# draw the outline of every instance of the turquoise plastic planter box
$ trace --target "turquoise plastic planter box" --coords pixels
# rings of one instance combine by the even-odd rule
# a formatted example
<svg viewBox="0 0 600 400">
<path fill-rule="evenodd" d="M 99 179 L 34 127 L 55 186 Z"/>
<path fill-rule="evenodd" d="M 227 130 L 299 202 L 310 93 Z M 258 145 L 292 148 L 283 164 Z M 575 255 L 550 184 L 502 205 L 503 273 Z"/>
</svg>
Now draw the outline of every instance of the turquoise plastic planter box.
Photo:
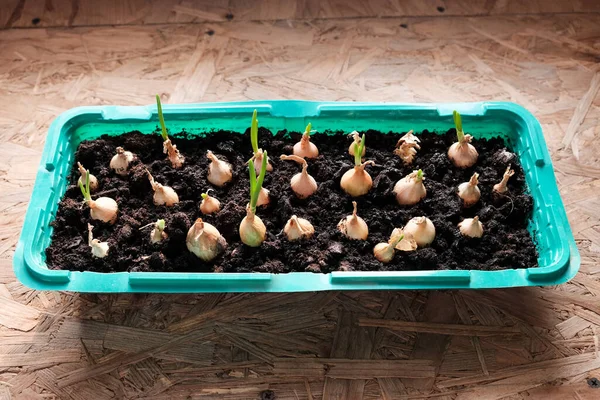
<svg viewBox="0 0 600 400">
<path fill-rule="evenodd" d="M 104 273 L 51 270 L 46 267 L 44 250 L 51 242 L 52 228 L 49 224 L 54 219 L 59 201 L 67 188 L 67 177 L 74 161 L 74 153 L 81 140 L 95 139 L 104 134 L 117 135 L 136 130 L 149 134 L 157 128 L 156 106 L 123 107 L 115 106 L 79 107 L 61 114 L 51 125 L 21 235 L 14 258 L 14 270 L 19 280 L 29 287 L 42 290 L 65 290 L 85 292 L 285 292 L 327 290 L 490 288 L 553 285 L 569 281 L 579 269 L 580 259 L 557 187 L 551 162 L 539 123 L 527 110 L 513 103 L 499 102 L 439 104 L 396 104 L 283 101 L 253 101 L 228 103 L 163 105 L 170 132 L 178 132 L 184 129 L 190 134 L 199 134 L 216 128 L 244 132 L 249 125 L 251 113 L 256 108 L 259 113 L 260 125 L 274 131 L 282 130 L 303 131 L 309 121 L 321 132 L 328 129 L 349 131 L 371 129 L 400 132 L 412 129 L 418 132 L 425 129 L 443 132 L 453 126 L 452 111 L 457 110 L 462 114 L 465 129 L 476 137 L 503 136 L 518 155 L 526 175 L 526 181 L 534 199 L 534 210 L 530 230 L 538 245 L 539 257 L 537 268 L 494 271 L 463 270 L 398 272 L 336 272 L 325 274 L 297 272 L 286 274 L 252 273 L 215 274 L 209 273 Z"/>
</svg>

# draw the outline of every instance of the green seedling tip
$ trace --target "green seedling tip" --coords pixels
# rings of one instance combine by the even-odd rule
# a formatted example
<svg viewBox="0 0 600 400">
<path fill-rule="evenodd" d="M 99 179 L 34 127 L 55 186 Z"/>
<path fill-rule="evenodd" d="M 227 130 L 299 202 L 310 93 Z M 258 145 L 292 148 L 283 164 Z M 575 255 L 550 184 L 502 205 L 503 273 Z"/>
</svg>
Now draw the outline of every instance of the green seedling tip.
<svg viewBox="0 0 600 400">
<path fill-rule="evenodd" d="M 208 194 L 206 193 L 202 193 L 201 196 L 204 200 L 205 199 L 208 197 Z"/>
<path fill-rule="evenodd" d="M 309 136 L 311 131 L 312 125 L 313 124 L 309 123 L 308 124 L 305 130 L 305 135 Z"/>
<path fill-rule="evenodd" d="M 399 235 L 396 239 L 396 241 L 395 239 L 393 244 L 392 242 L 394 249 L 398 244 L 399 242 L 403 240 L 404 236 L 404 234 Z"/>
<path fill-rule="evenodd" d="M 261 190 L 265 175 L 268 162 L 268 155 L 265 150 L 263 156 L 260 173 L 258 177 L 256 177 L 253 160 L 249 161 L 250 192 L 250 208 L 253 214 L 256 210 L 256 205 L 258 200 L 259 194 Z"/>
<path fill-rule="evenodd" d="M 417 181 L 418 181 L 422 180 L 423 176 L 423 172 L 422 169 L 419 169 L 417 172 Z"/>
<path fill-rule="evenodd" d="M 355 166 L 360 166 L 362 162 L 362 153 L 365 147 L 366 134 L 363 134 L 361 139 L 361 143 L 357 147 L 356 143 L 354 149 Z"/>
<path fill-rule="evenodd" d="M 455 110 L 453 112 L 453 117 L 457 134 L 458 141 L 462 143 L 464 136 L 464 132 L 462 126 L 462 119 L 460 113 Z"/>
<path fill-rule="evenodd" d="M 164 230 L 165 226 L 165 220 L 163 219 L 159 219 L 161 220 L 157 220 L 156 225 L 161 231 Z"/>
<path fill-rule="evenodd" d="M 168 136 L 163 114 L 161 101 L 159 95 L 156 95 L 157 109 L 158 116 L 161 127 L 161 135 L 164 141 L 169 140 Z"/>
<path fill-rule="evenodd" d="M 258 152 L 258 127 L 257 110 L 255 109 L 253 113 L 251 124 L 251 143 L 254 155 Z"/>
<path fill-rule="evenodd" d="M 81 191 L 84 198 L 84 200 L 88 201 L 91 200 L 90 189 L 90 180 L 89 176 L 90 176 L 89 170 L 86 170 L 86 181 L 85 186 L 83 185 L 81 181 L 79 181 L 79 186 Z"/>
</svg>

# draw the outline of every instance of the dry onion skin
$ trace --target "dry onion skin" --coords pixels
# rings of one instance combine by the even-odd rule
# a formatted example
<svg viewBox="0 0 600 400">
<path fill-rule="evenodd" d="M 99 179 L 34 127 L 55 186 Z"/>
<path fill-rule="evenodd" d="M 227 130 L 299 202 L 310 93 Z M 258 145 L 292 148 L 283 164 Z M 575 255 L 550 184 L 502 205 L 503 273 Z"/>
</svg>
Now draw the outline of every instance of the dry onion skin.
<svg viewBox="0 0 600 400">
<path fill-rule="evenodd" d="M 507 184 L 509 179 L 509 178 L 513 176 L 515 172 L 511 167 L 510 165 L 509 165 L 503 175 L 502 181 L 498 183 L 493 186 L 493 191 L 497 193 L 503 194 L 507 192 L 508 190 Z"/>
<path fill-rule="evenodd" d="M 470 144 L 472 136 L 464 133 L 462 126 L 462 120 L 460 114 L 455 110 L 453 114 L 457 135 L 458 142 L 452 144 L 448 151 L 448 157 L 455 166 L 459 168 L 467 168 L 473 166 L 477 161 L 478 157 L 478 153 L 474 146 Z"/>
<path fill-rule="evenodd" d="M 161 135 L 163 139 L 163 151 L 167 156 L 168 160 L 170 161 L 173 168 L 178 169 L 182 167 L 185 161 L 185 157 L 180 153 L 176 146 L 171 141 L 168 135 L 164 119 L 160 97 L 156 95 L 157 108 L 158 116 L 161 127 Z"/>
<path fill-rule="evenodd" d="M 281 155 L 280 160 L 294 161 L 302 165 L 302 171 L 291 178 L 290 184 L 291 188 L 298 198 L 304 199 L 310 196 L 316 192 L 318 187 L 316 180 L 307 172 L 308 164 L 305 159 L 295 155 Z"/>
<path fill-rule="evenodd" d="M 208 174 L 207 178 L 210 183 L 216 186 L 221 187 L 223 186 L 232 180 L 232 167 L 228 162 L 218 159 L 211 150 L 207 150 L 207 158 L 211 161 L 208 168 Z"/>
<path fill-rule="evenodd" d="M 118 175 L 125 176 L 128 174 L 129 168 L 130 163 L 134 160 L 134 154 L 129 151 L 125 151 L 123 147 L 116 147 L 116 154 L 112 158 L 109 165 L 111 169 L 113 169 Z"/>
<path fill-rule="evenodd" d="M 92 201 L 90 189 L 90 175 L 88 170 L 86 170 L 86 181 L 85 185 L 79 181 L 79 186 L 84 198 L 84 201 L 90 209 L 90 215 L 92 219 L 98 220 L 106 223 L 113 224 L 117 221 L 118 205 L 114 199 L 107 197 L 100 197 Z"/>
<path fill-rule="evenodd" d="M 430 219 L 426 217 L 422 216 L 413 218 L 405 225 L 403 230 L 404 234 L 408 236 L 414 240 L 419 248 L 428 246 L 432 243 L 435 238 L 436 231 L 434 225 Z"/>
<path fill-rule="evenodd" d="M 265 150 L 258 178 L 256 175 L 254 163 L 252 159 L 249 162 L 250 190 L 250 202 L 247 207 L 247 214 L 240 223 L 239 230 L 240 238 L 243 243 L 251 247 L 259 247 L 264 241 L 266 237 L 266 227 L 260 218 L 256 214 L 256 210 L 259 194 L 265 177 L 268 161 L 268 156 Z"/>
<path fill-rule="evenodd" d="M 211 261 L 222 253 L 225 249 L 227 245 L 226 241 L 217 229 L 212 225 L 203 221 L 201 218 L 198 218 L 188 232 L 186 239 L 186 245 L 189 251 L 205 262 Z"/>
<path fill-rule="evenodd" d="M 255 172 L 256 176 L 260 175 L 263 158 L 266 152 L 258 148 L 258 127 L 257 110 L 254 110 L 251 122 L 251 143 L 253 151 L 253 155 L 252 160 L 254 164 L 255 168 Z M 267 156 L 267 163 L 266 172 L 272 172 L 273 168 Z"/>
<path fill-rule="evenodd" d="M 83 167 L 83 165 L 79 162 L 76 164 L 78 165 L 78 169 L 80 173 L 80 176 L 78 180 L 78 186 L 79 184 L 83 184 L 86 182 L 87 176 L 89 173 L 90 191 L 92 193 L 97 190 L 98 186 L 98 181 L 96 177 Z"/>
<path fill-rule="evenodd" d="M 199 208 L 202 213 L 206 215 L 215 214 L 219 212 L 221 204 L 219 200 L 214 197 L 209 195 L 210 189 L 205 193 L 201 193 L 202 200 Z"/>
<path fill-rule="evenodd" d="M 289 242 L 304 239 L 308 239 L 313 236 L 315 231 L 313 226 L 308 220 L 303 218 L 299 218 L 294 214 L 287 222 L 284 228 L 284 232 Z"/>
<path fill-rule="evenodd" d="M 88 244 L 91 249 L 92 256 L 98 258 L 103 258 L 107 256 L 109 251 L 109 246 L 108 242 L 101 242 L 97 239 L 93 239 L 93 226 L 88 223 Z"/>
<path fill-rule="evenodd" d="M 400 179 L 395 185 L 393 191 L 399 205 L 412 205 L 416 204 L 424 198 L 426 197 L 427 192 L 423 182 L 424 179 L 422 170 L 419 169 L 414 171 L 410 174 Z"/>
<path fill-rule="evenodd" d="M 419 139 L 414 135 L 412 130 L 408 132 L 398 140 L 394 153 L 401 158 L 406 165 L 411 165 L 417 153 L 417 150 L 420 150 Z"/>
<path fill-rule="evenodd" d="M 461 235 L 468 237 L 475 238 L 481 238 L 483 235 L 483 224 L 479 221 L 479 217 L 475 216 L 474 218 L 467 218 L 462 221 L 458 224 L 459 232 L 460 230 Z"/>
<path fill-rule="evenodd" d="M 311 127 L 313 126 L 309 123 L 306 128 L 304 133 L 300 141 L 293 146 L 293 154 L 299 157 L 311 159 L 318 157 L 319 151 L 316 145 L 310 141 Z"/>
<path fill-rule="evenodd" d="M 373 183 L 372 179 L 368 172 L 364 169 L 368 165 L 375 165 L 374 161 L 367 161 L 363 163 L 361 155 L 365 149 L 365 142 L 366 136 L 364 133 L 354 155 L 355 164 L 354 167 L 346 172 L 342 177 L 340 183 L 340 187 L 348 194 L 353 197 L 358 197 L 368 193 L 372 187 Z"/>
<path fill-rule="evenodd" d="M 364 220 L 364 219 L 357 215 L 357 205 L 356 201 L 353 201 L 353 213 L 345 217 L 339 222 L 337 227 L 343 235 L 349 239 L 354 240 L 366 240 L 368 236 L 368 226 Z"/>
<path fill-rule="evenodd" d="M 458 187 L 458 195 L 463 201 L 464 207 L 471 207 L 479 201 L 481 195 L 480 190 L 478 186 L 478 179 L 479 175 L 478 173 L 474 173 L 468 182 L 461 183 Z"/>
<path fill-rule="evenodd" d="M 171 207 L 178 203 L 179 199 L 177 194 L 174 189 L 168 186 L 163 185 L 155 181 L 153 177 L 148 170 L 146 170 L 151 186 L 154 192 L 153 201 L 155 205 L 166 205 L 167 207 Z"/>
</svg>

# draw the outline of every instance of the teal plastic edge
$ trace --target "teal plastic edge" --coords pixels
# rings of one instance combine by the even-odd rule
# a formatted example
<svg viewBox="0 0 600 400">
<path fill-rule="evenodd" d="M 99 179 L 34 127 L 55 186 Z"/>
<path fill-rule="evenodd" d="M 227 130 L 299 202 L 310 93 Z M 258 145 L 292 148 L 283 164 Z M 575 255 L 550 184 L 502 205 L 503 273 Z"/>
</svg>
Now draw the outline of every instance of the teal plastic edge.
<svg viewBox="0 0 600 400">
<path fill-rule="evenodd" d="M 74 108 L 59 115 L 50 126 L 32 195 L 21 234 L 13 260 L 14 271 L 20 282 L 33 289 L 112 293 L 135 292 L 189 293 L 210 292 L 287 292 L 329 290 L 353 290 L 434 289 L 468 288 L 475 289 L 556 285 L 570 280 L 579 270 L 580 258 L 557 187 L 551 161 L 540 124 L 530 112 L 515 103 L 505 102 L 493 102 L 429 104 L 326 102 L 284 100 L 223 103 L 164 105 L 165 114 L 204 113 L 208 114 L 233 113 L 248 114 L 256 108 L 262 113 L 292 121 L 331 112 L 343 112 L 349 115 L 369 111 L 431 112 L 440 117 L 449 117 L 454 109 L 466 117 L 482 116 L 489 112 L 499 111 L 512 113 L 515 123 L 522 127 L 533 154 L 535 168 L 528 172 L 528 186 L 538 186 L 539 190 L 533 193 L 536 202 L 540 204 L 540 218 L 548 222 L 545 231 L 554 238 L 537 237 L 553 241 L 549 263 L 542 259 L 538 268 L 495 271 L 460 270 L 452 271 L 346 272 L 334 272 L 330 274 L 317 274 L 301 272 L 285 274 L 245 273 L 235 274 L 193 273 L 129 273 L 125 272 L 108 274 L 47 269 L 41 253 L 45 247 L 39 238 L 50 218 L 45 210 L 50 199 L 48 193 L 56 191 L 62 177 L 56 177 L 54 169 L 64 155 L 58 145 L 62 134 L 76 124 L 78 118 L 99 118 L 105 121 L 149 121 L 156 118 L 156 106 L 94 106 Z"/>
</svg>

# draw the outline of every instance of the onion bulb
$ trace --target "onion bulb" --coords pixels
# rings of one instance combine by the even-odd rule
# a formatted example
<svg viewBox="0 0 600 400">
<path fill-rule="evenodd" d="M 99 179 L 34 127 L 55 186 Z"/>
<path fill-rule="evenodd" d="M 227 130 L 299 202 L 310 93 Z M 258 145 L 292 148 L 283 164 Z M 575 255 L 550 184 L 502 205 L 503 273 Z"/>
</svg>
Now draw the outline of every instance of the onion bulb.
<svg viewBox="0 0 600 400">
<path fill-rule="evenodd" d="M 294 161 L 302 165 L 302 172 L 294 175 L 291 180 L 291 187 L 294 192 L 299 199 L 304 199 L 316 192 L 318 186 L 314 178 L 308 174 L 307 170 L 308 166 L 306 160 L 298 156 L 294 155 L 286 156 L 288 155 L 281 155 L 280 160 L 289 160 Z"/>
<path fill-rule="evenodd" d="M 167 238 L 168 235 L 164 232 L 165 226 L 165 220 L 161 219 L 160 219 L 155 222 L 152 230 L 150 234 L 150 242 L 154 244 L 158 243 Z"/>
<path fill-rule="evenodd" d="M 258 151 L 254 154 L 253 158 L 255 167 L 255 171 L 257 175 L 260 174 L 260 170 L 264 153 L 262 149 L 258 149 Z M 267 164 L 266 171 L 270 173 L 273 169 L 273 168 L 267 156 Z"/>
<path fill-rule="evenodd" d="M 250 207 L 247 207 L 247 215 L 243 219 L 240 224 L 239 229 L 240 237 L 243 243 L 251 247 L 259 247 L 265 239 L 266 235 L 266 227 L 262 221 L 255 213 L 251 211 Z"/>
<path fill-rule="evenodd" d="M 393 258 L 395 253 L 395 249 L 398 244 L 403 240 L 405 235 L 401 229 L 396 228 L 392 233 L 388 242 L 386 243 L 380 243 L 375 246 L 373 252 L 376 259 L 383 263 L 389 263 Z"/>
<path fill-rule="evenodd" d="M 287 222 L 284 228 L 284 233 L 286 234 L 288 241 L 293 241 L 301 239 L 308 239 L 313 236 L 314 232 L 314 227 L 307 219 L 299 218 L 294 214 Z"/>
<path fill-rule="evenodd" d="M 265 188 L 261 188 L 261 189 L 258 196 L 257 203 L 257 207 L 261 206 L 265 206 L 269 204 L 270 202 L 269 190 Z"/>
<path fill-rule="evenodd" d="M 478 179 L 479 175 L 478 173 L 474 173 L 468 182 L 461 183 L 458 187 L 458 195 L 463 201 L 465 207 L 469 207 L 475 204 L 479 201 L 481 195 L 480 190 L 477 185 L 478 185 Z"/>
<path fill-rule="evenodd" d="M 170 141 L 172 140 L 168 139 L 163 142 L 163 153 L 167 154 L 167 158 L 171 163 L 172 167 L 178 169 L 182 167 L 185 161 L 185 157 L 180 153 L 176 146 Z"/>
<path fill-rule="evenodd" d="M 412 238 L 416 243 L 418 247 L 424 247 L 432 243 L 435 237 L 435 227 L 430 219 L 426 217 L 415 217 L 408 221 L 404 228 L 404 234 Z"/>
<path fill-rule="evenodd" d="M 103 258 L 107 256 L 109 251 L 109 246 L 108 242 L 101 242 L 97 239 L 93 239 L 93 232 L 92 234 L 93 226 L 88 223 L 88 245 L 91 247 L 92 257 Z"/>
<path fill-rule="evenodd" d="M 427 193 L 423 181 L 424 179 L 422 170 L 416 170 L 399 180 L 394 187 L 393 191 L 395 194 L 397 202 L 401 205 L 413 205 L 418 203 L 421 199 L 425 198 Z"/>
<path fill-rule="evenodd" d="M 133 161 L 134 157 L 133 153 L 126 151 L 121 147 L 116 147 L 116 153 L 112 158 L 110 162 L 110 168 L 114 170 L 118 175 L 125 176 L 128 174 L 129 164 Z"/>
<path fill-rule="evenodd" d="M 215 186 L 222 187 L 232 179 L 232 173 L 231 166 L 228 162 L 218 159 L 211 150 L 207 151 L 207 156 L 211 162 L 208 168 L 208 181 Z"/>
<path fill-rule="evenodd" d="M 514 175 L 515 171 L 511 169 L 511 166 L 509 165 L 506 170 L 501 181 L 497 184 L 494 185 L 493 190 L 495 192 L 503 194 L 503 193 L 507 192 L 508 188 L 507 187 L 507 183 L 510 177 Z"/>
<path fill-rule="evenodd" d="M 91 174 L 86 173 L 86 183 L 84 184 L 79 180 L 79 186 L 84 198 L 84 202 L 89 206 L 91 219 L 99 220 L 107 223 L 114 224 L 117 218 L 118 208 L 116 201 L 111 198 L 105 197 L 100 197 L 95 200 L 91 200 L 90 187 Z"/>
<path fill-rule="evenodd" d="M 155 205 L 165 205 L 169 207 L 173 206 L 179 202 L 179 199 L 177 194 L 171 187 L 162 185 L 162 184 L 155 182 L 153 177 L 148 170 L 146 170 L 151 185 L 154 192 L 153 200 Z"/>
<path fill-rule="evenodd" d="M 198 218 L 189 230 L 186 239 L 186 243 L 188 250 L 197 256 L 197 257 L 206 262 L 210 261 L 221 254 L 225 249 L 227 245 L 226 241 L 217 229 L 212 225 L 203 221 L 201 218 Z"/>
<path fill-rule="evenodd" d="M 348 153 L 352 156 L 355 156 L 355 146 L 360 146 L 361 141 L 361 137 L 357 131 L 354 131 L 348 135 L 352 137 L 353 141 L 350 145 L 348 149 Z M 362 152 L 361 153 L 361 158 L 364 157 L 364 156 L 366 152 L 366 148 L 363 148 Z"/>
<path fill-rule="evenodd" d="M 87 174 L 89 174 L 89 180 L 90 192 L 95 192 L 98 187 L 98 181 L 96 177 L 92 174 L 88 172 L 90 171 L 88 169 L 87 171 L 79 161 L 77 164 L 78 165 L 78 169 L 81 175 L 78 180 L 78 186 L 79 184 L 83 184 L 85 183 L 87 178 Z"/>
<path fill-rule="evenodd" d="M 357 215 L 357 203 L 353 200 L 353 213 L 343 218 L 338 224 L 338 228 L 343 235 L 350 239 L 355 240 L 366 240 L 368 236 L 368 227 L 366 223 L 362 218 Z"/>
<path fill-rule="evenodd" d="M 212 189 L 208 189 L 207 193 L 201 193 L 202 200 L 200 206 L 200 210 L 203 214 L 207 215 L 216 213 L 220 211 L 220 201 L 217 199 L 209 195 L 208 192 Z"/>
<path fill-rule="evenodd" d="M 319 154 L 319 151 L 316 145 L 310 141 L 311 125 L 309 122 L 300 141 L 293 146 L 293 154 L 299 157 L 308 158 L 308 159 L 317 158 Z"/>
<path fill-rule="evenodd" d="M 470 144 L 472 137 L 471 135 L 465 134 L 462 128 L 462 121 L 460 115 L 457 111 L 454 111 L 454 120 L 456 127 L 457 137 L 458 141 L 456 143 L 452 144 L 448 151 L 448 157 L 456 167 L 463 168 L 467 168 L 473 166 L 477 161 L 478 157 L 478 153 L 474 146 Z"/>
<path fill-rule="evenodd" d="M 371 176 L 365 169 L 365 165 L 375 165 L 374 161 L 367 161 L 359 165 L 356 165 L 342 176 L 340 183 L 340 187 L 348 194 L 353 197 L 358 197 L 367 193 L 372 188 L 373 182 Z"/>
<path fill-rule="evenodd" d="M 479 217 L 475 216 L 474 218 L 467 218 L 460 222 L 458 225 L 460 232 L 463 236 L 474 238 L 478 238 L 482 237 L 483 233 L 483 224 L 479 221 Z"/>
</svg>

